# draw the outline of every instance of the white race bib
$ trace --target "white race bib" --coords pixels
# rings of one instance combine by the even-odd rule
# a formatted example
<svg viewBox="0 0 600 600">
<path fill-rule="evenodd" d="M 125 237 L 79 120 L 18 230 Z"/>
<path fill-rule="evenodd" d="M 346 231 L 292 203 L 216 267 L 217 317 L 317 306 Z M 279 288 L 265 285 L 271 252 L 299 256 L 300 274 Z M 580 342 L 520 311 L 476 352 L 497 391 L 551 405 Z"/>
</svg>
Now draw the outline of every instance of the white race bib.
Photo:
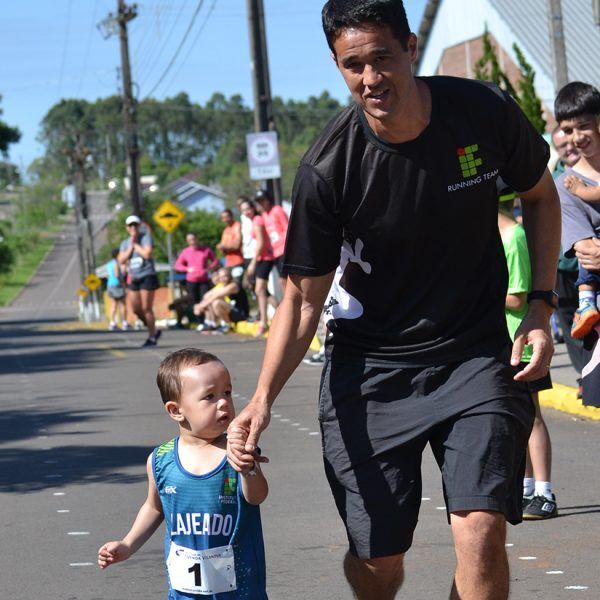
<svg viewBox="0 0 600 600">
<path fill-rule="evenodd" d="M 142 257 L 136 256 L 137 257 L 132 257 L 129 262 L 129 267 L 133 270 L 141 268 L 142 265 L 144 260 Z"/>
<path fill-rule="evenodd" d="M 166 563 L 172 588 L 181 592 L 202 595 L 209 595 L 233 591 L 237 589 L 235 571 L 233 547 L 229 545 L 205 550 L 192 550 L 171 542 L 168 558 Z"/>
</svg>

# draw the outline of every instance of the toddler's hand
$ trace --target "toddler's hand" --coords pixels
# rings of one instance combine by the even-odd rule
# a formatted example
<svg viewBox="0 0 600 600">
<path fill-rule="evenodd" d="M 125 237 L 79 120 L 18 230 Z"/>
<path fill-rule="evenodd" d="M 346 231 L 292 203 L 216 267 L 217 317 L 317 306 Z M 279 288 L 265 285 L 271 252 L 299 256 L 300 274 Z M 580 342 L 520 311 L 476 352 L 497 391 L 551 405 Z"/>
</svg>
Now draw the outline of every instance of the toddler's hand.
<svg viewBox="0 0 600 600">
<path fill-rule="evenodd" d="M 572 175 L 565 176 L 564 182 L 565 188 L 569 190 L 573 194 L 577 195 L 580 190 L 586 186 L 583 181 L 577 177 Z"/>
<path fill-rule="evenodd" d="M 131 552 L 128 546 L 121 541 L 112 541 L 103 545 L 98 552 L 98 563 L 100 568 L 104 569 L 113 564 L 124 561 L 130 557 Z"/>
</svg>

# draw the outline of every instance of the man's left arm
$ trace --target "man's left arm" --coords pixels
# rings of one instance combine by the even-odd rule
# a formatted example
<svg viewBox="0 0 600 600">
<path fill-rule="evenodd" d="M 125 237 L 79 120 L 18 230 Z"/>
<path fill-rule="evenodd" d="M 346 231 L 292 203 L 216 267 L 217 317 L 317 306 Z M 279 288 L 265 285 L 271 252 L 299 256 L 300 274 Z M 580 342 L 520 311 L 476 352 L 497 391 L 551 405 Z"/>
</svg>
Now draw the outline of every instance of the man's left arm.
<svg viewBox="0 0 600 600">
<path fill-rule="evenodd" d="M 548 170 L 545 170 L 537 185 L 525 192 L 519 193 L 522 202 L 523 222 L 527 239 L 532 275 L 532 290 L 552 290 L 555 285 L 557 264 L 560 246 L 560 231 L 561 223 L 559 198 L 554 182 Z M 529 365 L 515 376 L 516 381 L 533 381 L 547 375 L 554 349 L 549 330 L 549 322 L 553 309 L 543 300 L 531 300 L 526 316 L 515 333 L 511 362 L 515 367 L 519 364 L 524 347 L 527 343 L 533 347 L 533 354 Z"/>
</svg>

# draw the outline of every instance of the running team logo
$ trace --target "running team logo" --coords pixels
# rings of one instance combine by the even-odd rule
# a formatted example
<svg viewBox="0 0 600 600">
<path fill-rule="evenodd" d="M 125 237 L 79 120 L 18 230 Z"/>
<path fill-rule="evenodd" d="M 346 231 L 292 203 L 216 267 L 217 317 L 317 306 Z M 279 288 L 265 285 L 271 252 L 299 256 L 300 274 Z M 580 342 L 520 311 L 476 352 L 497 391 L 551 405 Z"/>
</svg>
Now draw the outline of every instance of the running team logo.
<svg viewBox="0 0 600 600">
<path fill-rule="evenodd" d="M 472 145 L 457 149 L 457 154 L 461 169 L 463 178 L 467 178 L 477 174 L 477 167 L 481 166 L 483 162 L 481 158 L 476 157 L 476 153 L 479 149 L 478 144 L 472 144 Z"/>
</svg>

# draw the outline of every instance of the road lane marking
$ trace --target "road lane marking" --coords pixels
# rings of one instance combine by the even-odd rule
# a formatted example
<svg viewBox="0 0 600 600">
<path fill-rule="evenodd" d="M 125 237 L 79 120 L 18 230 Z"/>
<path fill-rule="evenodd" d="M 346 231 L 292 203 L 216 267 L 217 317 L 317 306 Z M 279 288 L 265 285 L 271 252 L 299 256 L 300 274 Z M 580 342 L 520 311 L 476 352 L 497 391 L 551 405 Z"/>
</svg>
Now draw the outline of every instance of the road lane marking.
<svg viewBox="0 0 600 600">
<path fill-rule="evenodd" d="M 112 347 L 108 344 L 96 344 L 97 348 L 105 350 L 116 357 L 121 358 L 126 357 L 127 355 L 124 351 L 118 350 Z"/>
<path fill-rule="evenodd" d="M 523 560 L 528 561 L 537 560 L 537 557 L 533 556 L 521 556 L 520 555 L 519 560 Z"/>
<path fill-rule="evenodd" d="M 53 496 L 65 496 L 65 493 L 63 492 L 55 492 L 54 491 Z"/>
<path fill-rule="evenodd" d="M 564 571 L 557 570 L 555 571 L 546 571 L 546 574 L 552 575 L 557 574 L 564 574 Z"/>
<path fill-rule="evenodd" d="M 90 532 L 84 531 L 76 531 L 74 532 L 68 532 L 67 535 L 76 536 L 90 535 Z"/>
<path fill-rule="evenodd" d="M 68 509 L 60 509 L 56 511 L 56 512 L 60 514 L 70 513 L 70 510 Z"/>
<path fill-rule="evenodd" d="M 565 586 L 564 589 L 567 590 L 586 590 L 590 588 L 587 586 L 582 586 L 574 585 L 572 586 Z"/>
<path fill-rule="evenodd" d="M 73 567 L 86 566 L 94 566 L 94 563 L 90 562 L 83 562 L 79 563 L 69 563 L 69 566 Z"/>
</svg>

